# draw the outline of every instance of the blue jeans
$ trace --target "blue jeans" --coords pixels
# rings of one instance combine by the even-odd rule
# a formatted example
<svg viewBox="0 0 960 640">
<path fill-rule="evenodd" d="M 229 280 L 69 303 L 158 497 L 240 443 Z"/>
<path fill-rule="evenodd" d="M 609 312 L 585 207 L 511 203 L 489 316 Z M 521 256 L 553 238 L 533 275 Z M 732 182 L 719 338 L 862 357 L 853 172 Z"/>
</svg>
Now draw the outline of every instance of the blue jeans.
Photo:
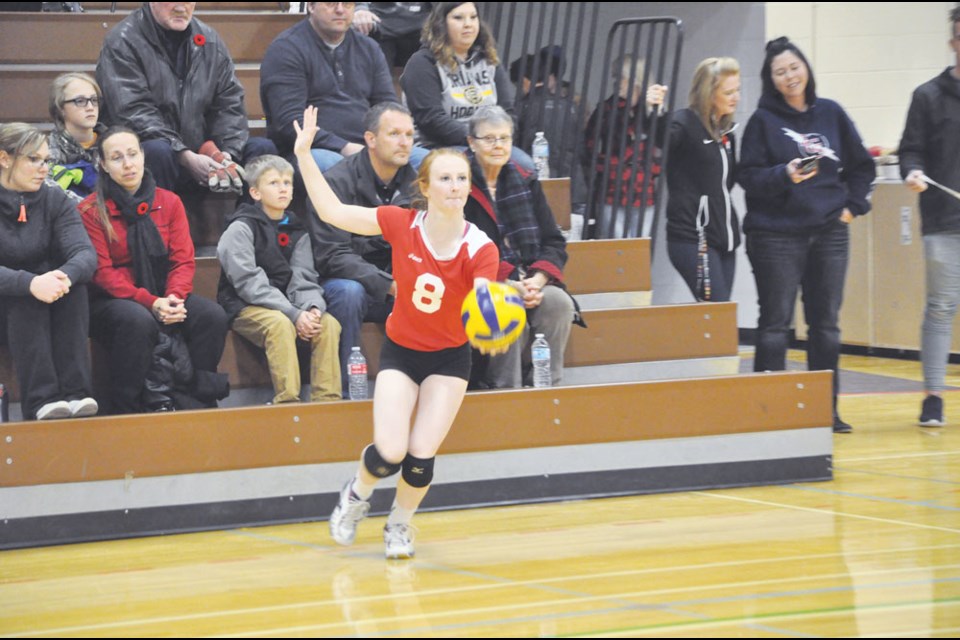
<svg viewBox="0 0 960 640">
<path fill-rule="evenodd" d="M 921 341 L 921 359 L 924 377 L 924 387 L 926 391 L 938 393 L 944 391 L 946 370 L 952 339 L 953 322 L 960 299 L 960 233 L 945 233 L 924 236 L 926 276 L 926 296 Z"/>
<path fill-rule="evenodd" d="M 805 319 L 808 325 L 807 360 L 809 370 L 830 370 L 834 372 L 833 385 L 834 409 L 839 386 L 838 369 L 840 346 L 839 316 L 849 253 L 849 227 L 837 220 L 826 228 L 806 234 L 786 234 L 754 230 L 747 234 L 746 245 L 755 276 L 760 310 L 754 371 L 779 371 L 784 369 L 797 292 L 801 288 Z"/>
<path fill-rule="evenodd" d="M 331 150 L 314 148 L 310 151 L 322 173 L 324 173 L 345 158 L 342 154 Z M 410 151 L 409 164 L 416 170 L 429 152 L 429 150 L 418 146 L 413 146 Z"/>
<path fill-rule="evenodd" d="M 341 334 L 339 351 L 341 368 L 342 390 L 344 399 L 349 397 L 348 361 L 353 346 L 361 346 L 360 337 L 363 322 L 384 322 L 392 310 L 393 305 L 392 298 L 387 302 L 379 302 L 369 295 L 361 284 L 353 279 L 331 278 L 320 282 L 324 290 L 324 298 L 327 304 L 327 311 L 341 324 Z"/>
<path fill-rule="evenodd" d="M 531 173 L 535 172 L 535 166 L 531 157 L 521 149 L 517 147 L 512 147 L 510 160 L 527 171 Z M 432 149 L 427 149 L 420 147 L 414 147 L 411 153 L 409 164 L 415 170 L 419 170 L 420 165 L 426 156 Z M 466 153 L 468 147 L 464 146 L 453 146 L 453 148 Z"/>
</svg>

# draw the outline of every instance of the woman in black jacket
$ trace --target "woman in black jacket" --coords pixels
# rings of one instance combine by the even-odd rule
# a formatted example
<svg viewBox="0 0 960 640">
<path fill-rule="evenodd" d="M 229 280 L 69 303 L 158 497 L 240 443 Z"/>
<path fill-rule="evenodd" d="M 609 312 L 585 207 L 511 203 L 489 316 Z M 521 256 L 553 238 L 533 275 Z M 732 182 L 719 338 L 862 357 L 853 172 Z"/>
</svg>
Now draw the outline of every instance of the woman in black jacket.
<svg viewBox="0 0 960 640">
<path fill-rule="evenodd" d="M 740 99 L 740 68 L 735 58 L 715 57 L 701 61 L 695 72 L 689 96 L 690 107 L 676 112 L 671 121 L 667 176 L 670 197 L 667 209 L 667 229 L 668 251 L 672 263 L 687 284 L 696 299 L 704 301 L 726 301 L 730 299 L 736 264 L 735 250 L 740 243 L 739 220 L 729 193 L 736 180 L 736 155 L 733 117 Z"/>
<path fill-rule="evenodd" d="M 47 185 L 49 150 L 45 135 L 32 126 L 22 123 L 0 124 L 0 311 L 6 319 L 6 336 L 20 384 L 22 411 L 24 418 L 42 420 L 96 415 L 99 406 L 93 398 L 87 335 L 89 319 L 86 286 L 96 267 L 96 255 L 75 207 L 60 187 Z"/>
</svg>

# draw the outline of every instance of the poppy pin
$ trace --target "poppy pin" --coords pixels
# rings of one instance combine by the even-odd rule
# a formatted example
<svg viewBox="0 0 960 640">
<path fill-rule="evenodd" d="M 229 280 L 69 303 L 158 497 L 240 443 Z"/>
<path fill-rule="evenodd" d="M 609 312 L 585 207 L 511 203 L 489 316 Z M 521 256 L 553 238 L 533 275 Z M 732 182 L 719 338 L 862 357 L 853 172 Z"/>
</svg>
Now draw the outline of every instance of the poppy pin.
<svg viewBox="0 0 960 640">
<path fill-rule="evenodd" d="M 137 206 L 137 211 L 139 215 L 146 215 L 149 211 L 149 204 L 146 202 L 142 202 Z"/>
<path fill-rule="evenodd" d="M 201 34 L 196 34 L 193 39 L 194 44 L 200 47 L 204 46 L 206 42 L 205 36 Z"/>
<path fill-rule="evenodd" d="M 278 238 L 278 242 L 281 247 L 287 247 L 290 242 L 290 236 L 286 233 L 279 233 L 277 237 Z"/>
</svg>

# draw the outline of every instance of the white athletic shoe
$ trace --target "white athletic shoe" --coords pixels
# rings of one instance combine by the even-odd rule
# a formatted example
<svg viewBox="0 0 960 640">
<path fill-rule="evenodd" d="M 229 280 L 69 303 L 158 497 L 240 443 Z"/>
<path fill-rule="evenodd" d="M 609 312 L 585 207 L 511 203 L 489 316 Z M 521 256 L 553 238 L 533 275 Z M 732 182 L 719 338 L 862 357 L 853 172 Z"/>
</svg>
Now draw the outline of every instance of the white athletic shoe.
<svg viewBox="0 0 960 640">
<path fill-rule="evenodd" d="M 62 400 L 44 404 L 36 411 L 36 419 L 41 420 L 62 419 L 71 417 L 71 412 L 69 403 Z"/>
<path fill-rule="evenodd" d="M 356 497 L 351 493 L 352 479 L 346 483 L 340 494 L 340 499 L 329 520 L 330 534 L 338 544 L 348 546 L 354 542 L 358 523 L 367 516 L 370 506 L 369 502 Z"/>
<path fill-rule="evenodd" d="M 69 401 L 69 405 L 71 416 L 75 418 L 92 416 L 97 414 L 99 409 L 97 401 L 91 397 L 86 397 L 81 399 Z"/>
<path fill-rule="evenodd" d="M 388 525 L 384 527 L 385 554 L 387 559 L 408 559 L 413 557 L 415 553 L 413 540 L 414 536 L 413 526 L 403 524 Z"/>
</svg>

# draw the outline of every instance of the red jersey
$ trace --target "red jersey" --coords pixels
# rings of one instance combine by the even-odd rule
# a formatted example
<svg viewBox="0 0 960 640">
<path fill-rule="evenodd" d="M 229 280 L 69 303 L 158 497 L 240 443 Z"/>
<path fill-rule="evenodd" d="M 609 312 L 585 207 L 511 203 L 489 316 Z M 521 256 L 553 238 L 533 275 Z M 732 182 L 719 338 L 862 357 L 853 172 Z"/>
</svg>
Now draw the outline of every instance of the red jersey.
<svg viewBox="0 0 960 640">
<path fill-rule="evenodd" d="M 393 275 L 398 288 L 394 308 L 386 323 L 387 334 L 395 343 L 413 350 L 434 351 L 463 345 L 467 340 L 461 320 L 461 303 L 474 285 L 474 279 L 479 277 L 496 280 L 500 255 L 494 243 L 473 224 L 467 223 L 466 231 L 456 252 L 449 256 L 437 256 L 427 239 L 424 227 L 426 212 L 391 206 L 377 208 L 377 218 L 384 237 L 392 246 Z"/>
</svg>

